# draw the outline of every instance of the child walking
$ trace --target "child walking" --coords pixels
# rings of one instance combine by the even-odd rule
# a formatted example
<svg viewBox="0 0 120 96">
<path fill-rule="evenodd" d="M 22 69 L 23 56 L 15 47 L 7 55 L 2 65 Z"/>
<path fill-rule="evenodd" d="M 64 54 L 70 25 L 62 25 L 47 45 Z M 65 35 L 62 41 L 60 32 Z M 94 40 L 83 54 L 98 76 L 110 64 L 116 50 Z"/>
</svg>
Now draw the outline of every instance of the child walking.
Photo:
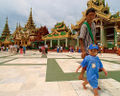
<svg viewBox="0 0 120 96">
<path fill-rule="evenodd" d="M 98 93 L 98 89 L 100 89 L 100 87 L 98 87 L 98 82 L 99 74 L 98 74 L 100 69 L 101 70 L 105 73 L 106 77 L 107 76 L 107 72 L 103 67 L 103 65 L 98 56 L 96 56 L 98 53 L 98 46 L 94 44 L 91 44 L 88 49 L 89 55 L 85 57 L 81 64 L 80 65 L 77 69 L 76 72 L 78 72 L 78 71 L 81 67 L 86 68 L 87 73 L 86 71 L 87 78 L 84 78 L 83 87 L 85 89 L 87 89 L 86 85 L 89 83 L 93 89 L 94 95 L 95 96 L 99 96 Z"/>
</svg>

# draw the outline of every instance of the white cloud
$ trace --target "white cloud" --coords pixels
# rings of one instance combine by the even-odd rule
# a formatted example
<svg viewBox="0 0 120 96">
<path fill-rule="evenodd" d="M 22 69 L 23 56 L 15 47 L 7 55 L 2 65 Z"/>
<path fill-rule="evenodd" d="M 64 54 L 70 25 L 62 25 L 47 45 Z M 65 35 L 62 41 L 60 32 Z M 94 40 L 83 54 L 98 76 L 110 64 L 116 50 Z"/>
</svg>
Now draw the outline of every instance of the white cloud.
<svg viewBox="0 0 120 96">
<path fill-rule="evenodd" d="M 7 13 L 8 12 L 9 14 L 9 10 L 11 12 L 12 11 L 17 13 L 21 15 L 23 15 L 29 12 L 28 11 L 28 10 L 30 6 L 26 1 L 27 0 L 0 0 L 0 11 L 5 12 L 3 13 Z M 4 10 L 3 11 L 3 9 L 4 9 Z M 13 15 L 14 15 L 14 14 L 13 13 Z"/>
<path fill-rule="evenodd" d="M 17 22 L 21 22 L 21 24 L 23 27 L 26 23 L 29 16 L 30 10 L 31 6 L 32 7 L 33 13 L 33 18 L 38 28 L 41 25 L 46 25 L 49 29 L 53 28 L 56 23 L 58 22 L 65 21 L 68 27 L 68 25 L 75 24 L 82 16 L 82 11 L 86 10 L 87 6 L 87 2 L 88 0 L 54 0 L 0 0 L 0 27 L 0 31 L 2 31 L 1 29 L 3 29 L 5 21 L 5 19 L 8 15 L 9 20 L 9 24 L 11 29 L 14 30 Z M 114 9 L 116 11 L 120 10 L 119 5 L 119 3 L 115 3 L 120 1 L 118 0 L 106 0 L 111 9 L 112 13 L 113 13 Z"/>
</svg>

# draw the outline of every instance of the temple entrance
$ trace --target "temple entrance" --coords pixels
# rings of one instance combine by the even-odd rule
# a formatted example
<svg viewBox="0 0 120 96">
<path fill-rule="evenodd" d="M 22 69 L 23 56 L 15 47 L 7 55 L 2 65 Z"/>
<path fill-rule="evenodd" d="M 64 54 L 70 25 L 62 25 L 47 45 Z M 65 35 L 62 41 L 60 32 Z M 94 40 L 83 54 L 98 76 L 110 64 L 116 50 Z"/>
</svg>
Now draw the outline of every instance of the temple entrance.
<svg viewBox="0 0 120 96">
<path fill-rule="evenodd" d="M 99 44 L 100 42 L 100 27 L 96 28 L 96 39 Z"/>
<path fill-rule="evenodd" d="M 57 48 L 58 42 L 58 40 L 52 40 L 52 46 L 53 50 L 55 48 Z"/>
<path fill-rule="evenodd" d="M 115 28 L 108 28 L 110 29 L 105 29 L 106 37 L 107 48 L 113 48 L 114 46 L 115 41 L 114 43 L 115 40 L 114 29 Z"/>
<path fill-rule="evenodd" d="M 61 39 L 63 40 L 60 40 L 60 47 L 61 45 L 64 49 L 65 45 L 65 39 Z"/>
</svg>

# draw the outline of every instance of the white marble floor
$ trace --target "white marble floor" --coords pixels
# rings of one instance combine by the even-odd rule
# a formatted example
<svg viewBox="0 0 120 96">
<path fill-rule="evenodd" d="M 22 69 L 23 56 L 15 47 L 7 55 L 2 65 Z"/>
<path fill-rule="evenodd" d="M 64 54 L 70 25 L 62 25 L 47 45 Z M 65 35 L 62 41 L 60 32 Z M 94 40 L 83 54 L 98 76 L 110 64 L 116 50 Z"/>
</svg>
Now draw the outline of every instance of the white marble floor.
<svg viewBox="0 0 120 96">
<path fill-rule="evenodd" d="M 2 58 L 0 58 L 0 64 L 1 62 L 0 69 L 0 96 L 93 96 L 92 88 L 88 84 L 88 89 L 86 90 L 83 89 L 82 84 L 83 81 L 78 80 L 66 81 L 60 81 L 46 82 L 47 61 L 48 59 L 53 58 L 57 58 L 59 59 L 55 59 L 58 64 L 63 71 L 64 73 L 68 73 L 75 72 L 76 69 L 79 65 L 82 60 L 79 53 L 63 53 L 49 52 L 47 58 L 41 58 L 42 54 L 38 52 L 40 51 L 27 51 L 25 55 L 16 55 L 10 56 L 10 54 L 6 52 L 0 53 L 0 57 L 6 56 L 9 56 L 10 57 Z M 117 81 L 111 78 L 107 78 L 109 79 L 101 79 L 99 80 L 99 84 L 102 89 L 103 90 L 99 91 L 100 96 L 119 96 L 120 92 L 120 82 Z M 103 61 L 102 61 L 105 67 L 108 71 L 120 71 L 120 64 L 116 64 Z M 114 58 L 118 58 L 120 57 L 114 54 L 104 54 L 104 57 L 107 59 L 113 58 L 112 60 L 117 60 L 115 59 Z M 75 58 L 81 58 L 79 59 L 73 59 Z M 105 58 L 101 57 L 99 58 L 103 58 L 103 59 Z M 1 63 L 3 62 L 5 62 L 5 63 Z M 18 65 L 21 64 L 21 66 Z M 60 59 L 63 58 L 65 59 Z"/>
<path fill-rule="evenodd" d="M 16 59 L 5 63 L 6 64 L 47 64 L 47 59 L 45 58 L 18 58 L 20 59 Z"/>
</svg>

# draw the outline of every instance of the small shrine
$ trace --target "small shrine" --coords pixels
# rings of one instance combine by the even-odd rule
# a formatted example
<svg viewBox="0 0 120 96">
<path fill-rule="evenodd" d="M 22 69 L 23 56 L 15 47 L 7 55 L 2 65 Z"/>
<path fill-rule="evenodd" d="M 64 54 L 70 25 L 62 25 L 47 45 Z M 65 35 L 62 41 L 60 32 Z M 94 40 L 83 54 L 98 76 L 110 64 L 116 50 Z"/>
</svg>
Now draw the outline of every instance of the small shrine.
<svg viewBox="0 0 120 96">
<path fill-rule="evenodd" d="M 48 47 L 55 48 L 58 46 L 62 46 L 67 48 L 69 44 L 69 40 L 71 37 L 71 29 L 70 31 L 69 27 L 66 26 L 64 22 L 60 22 L 58 23 L 54 26 L 55 27 L 51 29 L 52 32 L 51 33 L 47 35 L 42 38 L 45 42 L 45 44 L 47 43 L 47 44 L 51 46 Z M 46 42 L 49 42 L 51 44 L 49 44 Z"/>
</svg>

